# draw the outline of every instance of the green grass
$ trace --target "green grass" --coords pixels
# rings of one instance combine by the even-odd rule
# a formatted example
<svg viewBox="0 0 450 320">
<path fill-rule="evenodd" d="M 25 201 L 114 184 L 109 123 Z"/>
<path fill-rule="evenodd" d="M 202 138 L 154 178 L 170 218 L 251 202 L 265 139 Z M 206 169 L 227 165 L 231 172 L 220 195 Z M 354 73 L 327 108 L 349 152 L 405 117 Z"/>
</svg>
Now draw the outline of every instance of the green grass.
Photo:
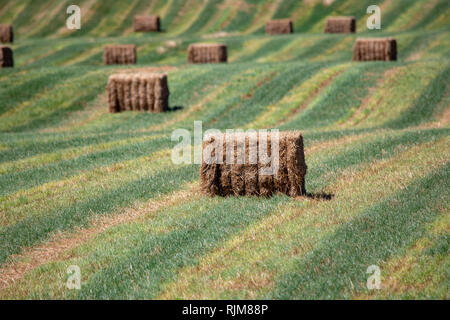
<svg viewBox="0 0 450 320">
<path fill-rule="evenodd" d="M 441 205 L 449 206 L 447 195 L 449 172 L 448 165 L 423 179 L 413 182 L 403 190 L 392 195 L 385 200 L 362 212 L 358 217 L 344 225 L 328 238 L 323 240 L 309 255 L 300 261 L 296 261 L 294 270 L 283 275 L 270 297 L 280 299 L 306 299 L 313 296 L 319 299 L 350 298 L 356 292 L 365 291 L 366 269 L 369 265 L 378 263 L 400 252 L 401 248 L 412 243 L 424 234 L 424 224 L 431 222 L 436 216 L 436 208 Z M 418 196 L 424 189 L 431 195 L 425 199 Z"/>
<path fill-rule="evenodd" d="M 0 298 L 64 299 L 239 298 L 425 299 L 429 298 L 448 299 L 449 125 L 449 51 L 448 0 L 383 2 L 382 31 L 365 31 L 365 10 L 370 1 L 338 0 L 326 7 L 321 1 L 234 1 L 240 8 L 224 7 L 228 2 L 217 0 L 202 2 L 126 0 L 114 6 L 104 1 L 80 1 L 81 7 L 91 4 L 79 31 L 64 33 L 65 16 L 52 9 L 50 1 L 0 1 L 0 21 L 13 21 L 17 41 L 12 45 L 16 66 L 11 69 L 0 69 L 0 278 L 14 270 L 28 270 L 5 288 L 0 282 Z M 198 191 L 198 165 L 175 166 L 171 160 L 171 132 L 182 127 L 192 133 L 194 120 L 203 120 L 203 129 L 272 128 L 303 131 L 308 169 L 306 187 L 311 196 L 295 199 L 280 195 L 267 199 L 248 197 L 207 198 Z M 151 114 L 132 112 L 108 114 L 105 88 L 108 76 L 116 71 L 165 66 L 169 79 L 171 113 Z M 400 55 L 397 62 L 351 63 L 352 46 L 357 36 L 396 36 Z M 190 42 L 224 42 L 228 47 L 229 63 L 217 65 L 186 65 L 186 54 Z M 102 66 L 102 47 L 111 43 L 134 43 L 138 49 L 137 66 Z M 322 35 L 323 24 L 328 15 L 355 15 L 360 27 L 356 35 Z M 133 34 L 131 26 L 133 15 L 150 10 L 162 16 L 162 34 Z M 260 14 L 269 12 L 273 18 L 294 18 L 295 34 L 266 37 Z M 82 290 L 73 292 L 65 288 L 67 266 L 79 264 L 82 274 Z M 381 266 L 382 290 L 375 292 L 366 290 L 367 266 L 374 264 Z M 219 39 L 204 36 L 221 30 L 230 34 Z M 49 252 L 49 257 L 34 252 Z"/>
</svg>

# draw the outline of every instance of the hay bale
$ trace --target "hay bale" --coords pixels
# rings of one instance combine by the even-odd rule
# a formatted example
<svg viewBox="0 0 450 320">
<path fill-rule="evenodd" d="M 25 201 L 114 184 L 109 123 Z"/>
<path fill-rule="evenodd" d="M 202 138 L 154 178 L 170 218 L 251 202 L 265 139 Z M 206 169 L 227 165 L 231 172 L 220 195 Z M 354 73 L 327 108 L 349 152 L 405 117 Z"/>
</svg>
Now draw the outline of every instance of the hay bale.
<svg viewBox="0 0 450 320">
<path fill-rule="evenodd" d="M 199 43 L 197 44 L 191 44 L 188 49 L 188 63 L 216 63 L 227 62 L 227 46 L 223 44 L 213 43 Z"/>
<path fill-rule="evenodd" d="M 11 24 L 0 24 L 0 42 L 5 43 L 13 43 L 13 28 Z"/>
<path fill-rule="evenodd" d="M 103 61 L 105 65 L 119 64 L 136 64 L 136 45 L 108 45 L 104 47 Z"/>
<path fill-rule="evenodd" d="M 234 148 L 234 163 L 231 167 L 231 179 L 233 195 L 238 196 L 245 195 L 245 155 L 246 157 L 245 151 L 246 139 L 245 134 L 233 134 Z"/>
<path fill-rule="evenodd" d="M 222 195 L 227 196 L 233 194 L 232 183 L 232 165 L 228 164 L 231 158 L 229 157 L 233 156 L 234 146 L 234 141 L 233 136 L 229 134 L 225 134 L 223 141 L 223 162 L 224 163 L 220 164 L 219 170 L 221 174 L 220 177 L 220 183 L 222 190 Z"/>
<path fill-rule="evenodd" d="M 202 146 L 203 150 L 207 149 L 208 147 L 212 147 L 211 152 L 207 153 L 208 157 L 205 157 L 205 153 L 202 154 L 202 163 L 200 169 L 200 174 L 201 178 L 200 185 L 202 192 L 209 195 L 221 195 L 220 170 L 220 165 L 218 162 L 218 156 L 216 152 L 217 146 L 221 143 L 220 136 L 213 135 L 205 136 Z"/>
<path fill-rule="evenodd" d="M 109 109 L 112 113 L 124 111 L 148 111 L 157 113 L 167 111 L 169 106 L 168 103 L 170 93 L 166 74 L 144 73 L 136 74 L 114 74 L 109 77 L 107 88 Z"/>
<path fill-rule="evenodd" d="M 284 136 L 286 143 L 286 153 L 287 175 L 289 182 L 289 195 L 293 197 L 302 195 L 306 194 L 305 183 L 306 167 L 304 153 L 304 149 L 303 140 L 301 134 L 297 132 L 286 132 Z"/>
<path fill-rule="evenodd" d="M 353 61 L 397 61 L 397 44 L 396 39 L 392 38 L 358 38 L 355 43 L 353 50 Z"/>
<path fill-rule="evenodd" d="M 270 134 L 259 132 L 258 143 L 258 161 L 260 169 L 267 169 L 269 172 L 270 166 L 270 160 L 272 153 L 272 145 L 271 141 L 273 136 Z M 265 197 L 269 197 L 273 194 L 274 190 L 274 174 L 265 174 L 263 170 L 261 170 L 259 176 L 258 182 L 260 195 Z"/>
<path fill-rule="evenodd" d="M 152 79 L 153 87 L 152 89 L 154 94 L 154 104 L 148 106 L 151 106 L 153 112 L 163 112 L 167 110 L 169 106 L 168 104 L 169 92 L 167 80 L 167 75 L 159 75 Z M 148 88 L 147 91 L 148 93 Z"/>
<path fill-rule="evenodd" d="M 292 132 L 280 132 L 278 136 L 271 132 L 266 134 L 258 133 L 251 133 L 215 134 L 206 136 L 203 142 L 203 153 L 200 174 L 200 183 L 202 191 L 209 196 L 227 196 L 232 195 L 239 196 L 244 195 L 263 196 L 268 197 L 275 193 L 280 193 L 295 197 L 306 194 L 305 183 L 305 177 L 307 169 L 304 154 L 303 138 L 300 132 L 294 131 Z M 278 168 L 272 172 L 263 170 L 269 168 L 274 164 L 267 159 L 274 158 L 278 152 Z M 228 149 L 234 151 L 234 155 L 225 157 Z M 233 159 L 232 164 L 224 159 Z M 278 149 L 275 147 L 278 141 Z"/>
<path fill-rule="evenodd" d="M 245 185 L 245 194 L 250 196 L 255 195 L 255 196 L 259 195 L 259 185 L 258 181 L 259 176 L 258 167 L 258 136 L 256 132 L 245 135 L 245 171 L 244 175 L 245 179 L 244 181 Z"/>
<path fill-rule="evenodd" d="M 329 17 L 326 21 L 324 33 L 355 33 L 356 31 L 356 21 L 355 17 Z"/>
<path fill-rule="evenodd" d="M 276 192 L 283 194 L 288 194 L 289 190 L 289 184 L 285 181 L 289 181 L 288 176 L 287 161 L 280 161 L 278 170 L 274 176 L 274 188 Z M 287 144 L 286 146 L 287 141 L 280 136 L 279 143 L 279 159 L 287 159 Z"/>
<path fill-rule="evenodd" d="M 13 67 L 14 65 L 13 56 L 13 52 L 11 48 L 6 46 L 0 46 L 0 68 L 9 67 Z"/>
<path fill-rule="evenodd" d="M 288 34 L 293 33 L 293 24 L 292 20 L 288 19 L 280 19 L 278 20 L 272 20 L 267 22 L 265 28 L 266 35 L 267 34 L 273 35 L 276 34 Z"/>
<path fill-rule="evenodd" d="M 135 16 L 133 21 L 134 31 L 137 32 L 159 32 L 161 31 L 160 26 L 160 17 L 158 16 Z"/>
</svg>

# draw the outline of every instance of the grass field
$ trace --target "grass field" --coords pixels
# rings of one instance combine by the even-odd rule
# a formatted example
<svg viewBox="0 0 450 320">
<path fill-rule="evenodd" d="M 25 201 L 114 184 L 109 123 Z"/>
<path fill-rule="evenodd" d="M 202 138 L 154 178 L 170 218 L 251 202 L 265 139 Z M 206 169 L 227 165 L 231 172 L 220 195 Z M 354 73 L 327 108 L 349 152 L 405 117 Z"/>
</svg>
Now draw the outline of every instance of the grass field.
<svg viewBox="0 0 450 320">
<path fill-rule="evenodd" d="M 83 21 L 79 31 L 65 29 L 66 9 L 72 0 L 51 1 L 0 0 L 0 23 L 13 23 L 15 32 L 14 53 L 15 67 L 0 69 L 0 299 L 172 299 L 176 298 L 217 299 L 414 299 L 450 299 L 450 3 L 446 0 L 337 0 L 326 6 L 319 0 L 288 1 L 250 0 L 135 0 L 119 1 L 79 0 Z M 237 128 L 297 130 L 303 131 L 307 166 L 306 187 L 311 196 L 294 199 L 279 194 L 271 198 L 239 197 L 207 198 L 198 191 L 199 165 L 173 165 L 171 132 L 181 127 L 192 131 L 194 120 L 203 120 L 203 130 Z M 172 112 L 150 114 L 131 112 L 109 114 L 105 88 L 108 76 L 118 70 L 145 70 L 168 72 Z M 398 40 L 398 62 L 351 63 L 352 45 L 356 37 L 393 36 Z M 198 42 L 219 41 L 228 45 L 229 63 L 217 65 L 186 65 L 187 45 Z M 136 43 L 139 58 L 136 66 L 102 66 L 103 45 L 113 43 Z M 322 34 L 325 18 L 331 15 L 355 15 L 359 32 L 351 35 Z M 133 34 L 132 19 L 136 13 L 159 13 L 164 31 L 159 34 Z M 263 26 L 268 19 L 292 17 L 295 34 L 266 37 Z M 367 5 L 379 4 L 382 11 L 382 30 L 368 31 L 365 26 Z M 67 268 L 71 265 L 79 265 L 82 277 L 81 291 L 66 289 Z M 372 264 L 381 269 L 381 290 L 367 290 L 367 269 Z"/>
</svg>

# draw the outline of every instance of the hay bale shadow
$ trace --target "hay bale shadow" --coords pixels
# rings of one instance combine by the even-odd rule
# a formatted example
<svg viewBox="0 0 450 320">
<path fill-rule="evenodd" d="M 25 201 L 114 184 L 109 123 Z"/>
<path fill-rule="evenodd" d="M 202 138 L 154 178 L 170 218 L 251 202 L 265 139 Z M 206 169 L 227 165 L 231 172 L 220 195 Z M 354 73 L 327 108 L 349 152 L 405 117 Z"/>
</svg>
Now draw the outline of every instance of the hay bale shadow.
<svg viewBox="0 0 450 320">
<path fill-rule="evenodd" d="M 169 107 L 167 110 L 167 112 L 174 112 L 184 109 L 184 106 L 172 106 L 174 107 Z"/>
<path fill-rule="evenodd" d="M 306 197 L 311 199 L 318 200 L 326 200 L 328 201 L 333 199 L 335 195 L 327 193 L 320 192 L 318 193 L 306 193 Z"/>
</svg>

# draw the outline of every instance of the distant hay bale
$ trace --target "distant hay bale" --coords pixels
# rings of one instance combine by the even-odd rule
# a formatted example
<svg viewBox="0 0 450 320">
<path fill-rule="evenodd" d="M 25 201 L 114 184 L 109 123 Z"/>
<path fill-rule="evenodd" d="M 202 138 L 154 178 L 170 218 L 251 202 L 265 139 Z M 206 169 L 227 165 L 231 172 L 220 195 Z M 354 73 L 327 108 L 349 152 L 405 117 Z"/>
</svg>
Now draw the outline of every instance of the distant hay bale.
<svg viewBox="0 0 450 320">
<path fill-rule="evenodd" d="M 324 32 L 327 33 L 355 33 L 356 31 L 356 21 L 355 17 L 331 17 L 327 18 Z"/>
<path fill-rule="evenodd" d="M 291 132 L 279 132 L 278 136 L 274 133 L 241 133 L 211 134 L 204 137 L 203 144 L 203 153 L 200 171 L 200 184 L 202 192 L 210 196 L 238 196 L 247 195 L 268 197 L 276 193 L 285 194 L 292 197 L 306 195 L 305 182 L 305 177 L 307 169 L 304 154 L 303 138 L 300 132 L 293 131 Z M 278 168 L 268 159 L 274 159 L 278 153 Z M 228 150 L 233 152 L 228 155 Z"/>
<path fill-rule="evenodd" d="M 146 73 L 138 73 L 134 74 L 114 74 L 109 77 L 107 88 L 109 108 L 109 112 L 114 113 L 124 111 L 144 111 L 157 113 L 167 111 L 169 107 L 168 102 L 170 94 L 166 74 Z"/>
<path fill-rule="evenodd" d="M 134 31 L 137 32 L 157 32 L 161 31 L 160 26 L 160 17 L 158 16 L 135 16 L 133 21 Z"/>
<path fill-rule="evenodd" d="M 14 65 L 13 56 L 13 52 L 11 48 L 6 46 L 0 46 L 0 68 L 9 67 L 13 67 Z"/>
<path fill-rule="evenodd" d="M 272 20 L 267 22 L 265 28 L 266 35 L 267 34 L 273 35 L 276 34 L 288 34 L 293 33 L 293 24 L 292 20 L 288 19 L 280 19 L 278 20 Z"/>
<path fill-rule="evenodd" d="M 216 63 L 227 62 L 227 46 L 223 44 L 213 43 L 198 43 L 196 44 L 191 44 L 188 49 L 188 63 Z"/>
<path fill-rule="evenodd" d="M 105 65 L 120 64 L 136 64 L 136 45 L 108 45 L 104 47 L 104 52 L 103 59 Z"/>
<path fill-rule="evenodd" d="M 392 38 L 358 38 L 355 43 L 353 50 L 353 61 L 397 61 L 397 44 L 396 39 Z"/>
<path fill-rule="evenodd" d="M 11 24 L 0 24 L 0 42 L 5 43 L 12 43 L 14 39 L 13 34 L 13 28 Z"/>
</svg>

